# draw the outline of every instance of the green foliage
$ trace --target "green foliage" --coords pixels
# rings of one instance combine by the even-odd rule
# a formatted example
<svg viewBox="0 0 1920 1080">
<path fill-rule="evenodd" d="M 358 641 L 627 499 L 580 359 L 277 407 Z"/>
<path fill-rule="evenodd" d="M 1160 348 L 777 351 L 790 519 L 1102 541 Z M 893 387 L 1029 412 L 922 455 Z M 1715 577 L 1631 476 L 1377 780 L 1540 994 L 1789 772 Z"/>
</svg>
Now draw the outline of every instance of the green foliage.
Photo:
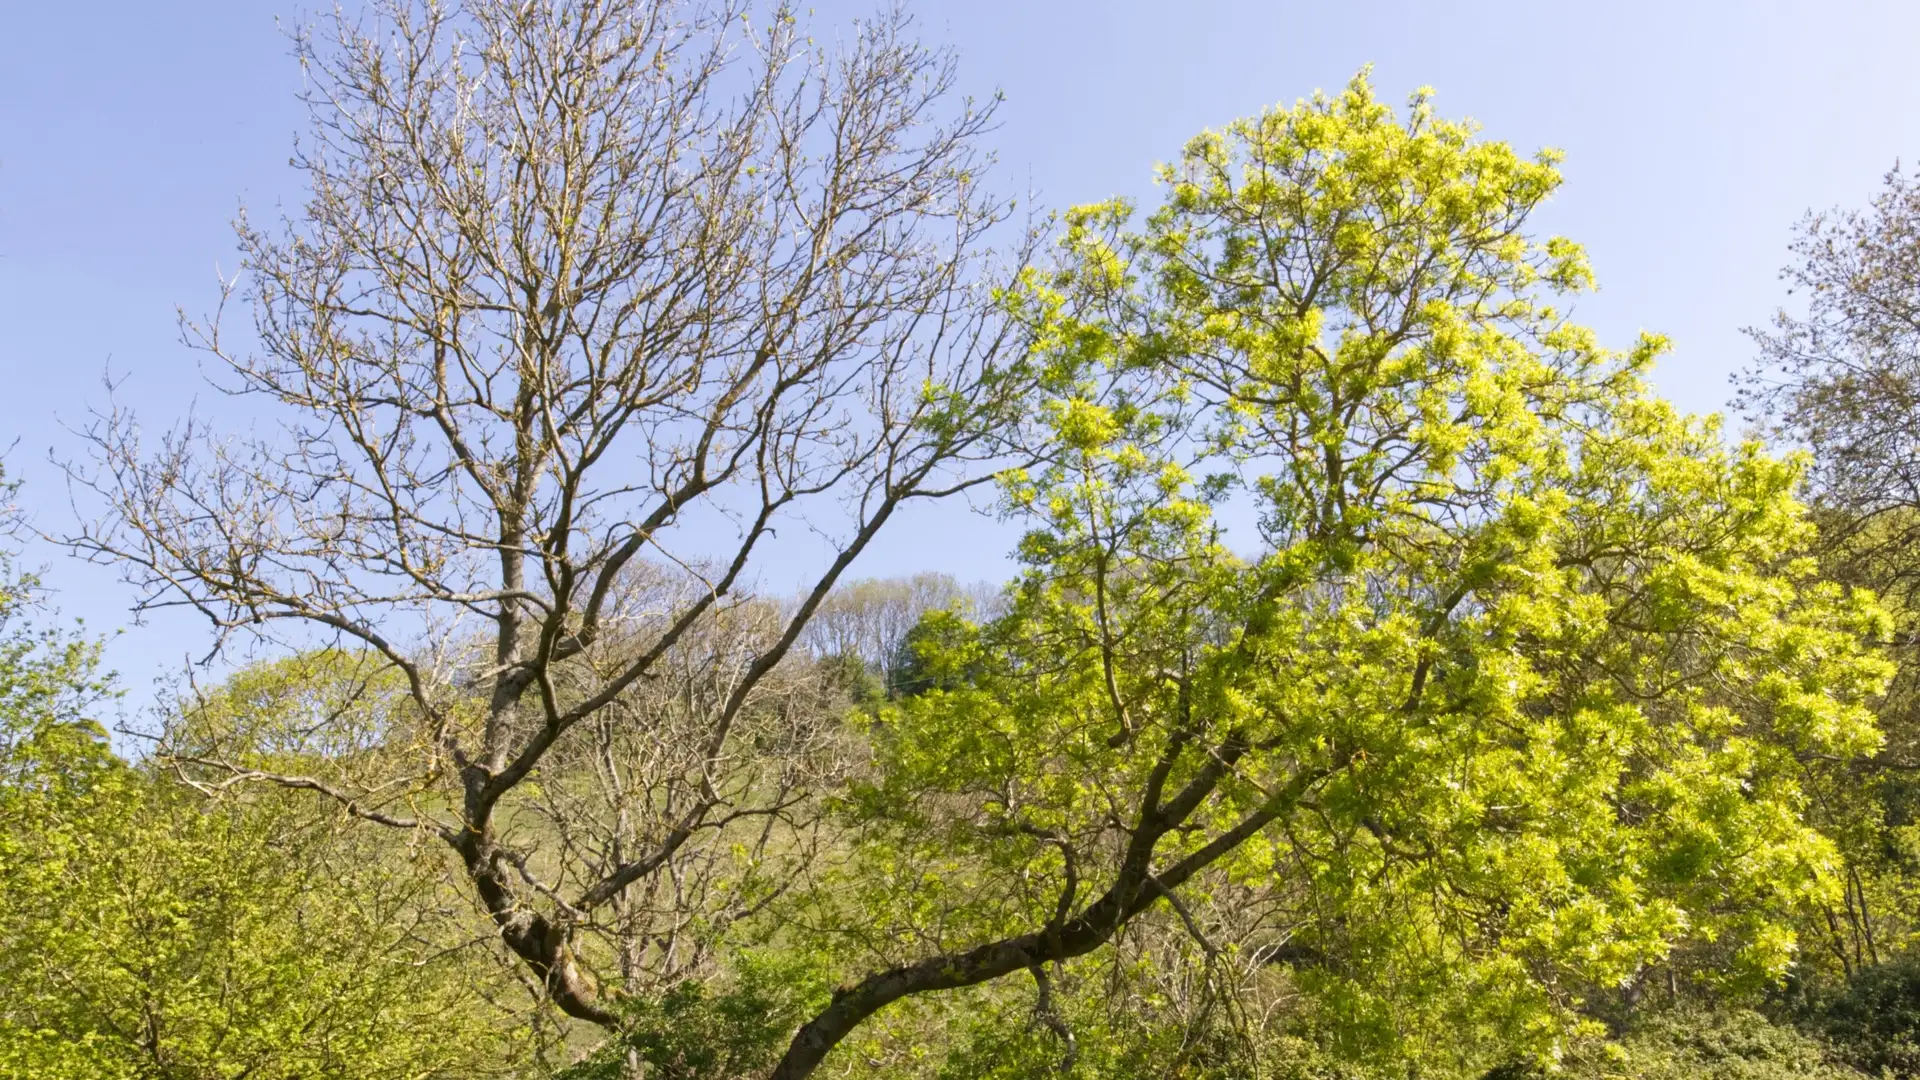
<svg viewBox="0 0 1920 1080">
<path fill-rule="evenodd" d="M 1483 1080 L 1543 1080 L 1548 1076 L 1563 1076 L 1573 1080 L 1863 1080 L 1864 1075 L 1834 1060 L 1831 1049 L 1821 1041 L 1749 1010 L 1688 1009 L 1650 1014 L 1618 1041 L 1588 1041 L 1550 1070 L 1534 1063 L 1515 1063 L 1490 1070 Z"/>
<path fill-rule="evenodd" d="M 947 1035 L 951 1045 L 927 1073 L 939 1080 L 1043 1080 L 1064 1075 L 1089 1080 L 1332 1080 L 1335 1067 L 1303 1039 L 1245 1023 L 1248 1018 L 1182 1016 L 1174 1001 L 1152 995 L 1114 994 L 1109 971 L 1087 971 L 1077 978 L 1070 969 L 1057 975 L 1048 1006 L 1056 1023 L 1036 1007 L 1034 996 L 1018 986 L 971 994 L 964 1009 L 956 1010 Z"/>
<path fill-rule="evenodd" d="M 155 772 L 119 761 L 83 707 L 106 692 L 90 645 L 76 639 L 19 635 L 0 656 L 0 747 L 0 1073 L 39 1080 L 134 1078 L 410 1078 L 491 1076 L 510 1070 L 516 1056 L 503 1019 L 479 997 L 489 962 L 433 923 L 440 853 L 383 849 L 303 811 L 311 804 L 267 792 L 208 801 Z"/>
<path fill-rule="evenodd" d="M 1798 389 L 1752 399 L 1830 459 L 1777 458 L 1655 398 L 1646 382 L 1663 340 L 1611 351 L 1562 310 L 1593 279 L 1579 245 L 1527 229 L 1561 181 L 1554 152 L 1526 156 L 1434 115 L 1424 91 L 1398 114 L 1360 76 L 1343 91 L 1205 132 L 1159 173 L 1166 198 L 1143 219 L 1123 200 L 1069 211 L 1057 260 L 1003 295 L 1045 379 L 1031 466 L 1002 478 L 1024 570 L 1002 606 L 978 604 L 941 576 L 851 583 L 807 632 L 821 698 L 860 715 L 819 747 L 838 756 L 865 725 L 867 760 L 776 779 L 778 810 L 748 811 L 701 856 L 712 881 L 675 877 L 662 924 L 705 933 L 664 992 L 604 995 L 618 1029 L 559 1080 L 751 1080 L 776 1067 L 798 1028 L 847 1000 L 878 1002 L 837 1038 L 836 1075 L 934 1080 L 1370 1080 L 1374 1078 L 1827 1080 L 1920 1074 L 1920 787 L 1909 768 L 1920 741 L 1911 646 L 1874 647 L 1914 639 L 1913 508 L 1860 485 L 1883 479 L 1881 411 L 1827 359 L 1798 360 Z M 183 711 L 164 746 L 177 773 L 117 758 L 95 714 L 115 695 L 88 638 L 22 624 L 35 586 L 0 559 L 0 1077 L 308 1080 L 523 1075 L 528 1044 L 508 1011 L 437 837 L 341 829 L 336 804 L 231 781 L 258 769 L 368 793 L 353 810 L 385 820 L 454 812 L 440 750 L 400 674 L 374 653 L 318 649 L 246 668 Z M 620 756 L 674 741 L 639 704 L 628 745 L 609 711 L 593 756 L 548 756 L 509 805 L 510 828 L 620 860 L 634 802 L 617 789 L 610 832 L 554 815 Z M 1851 235 L 1873 272 L 1863 277 L 1809 226 L 1805 283 L 1905 296 L 1917 199 L 1903 181 Z M 1912 350 L 1824 300 L 1765 343 L 1779 360 L 1823 334 L 1904 375 Z M 646 918 L 611 902 L 544 938 L 582 968 L 650 950 Z M 1797 1028 L 1739 1007 L 1793 971 Z M 963 438 L 969 401 L 933 388 L 927 430 Z M 482 868 L 541 891 L 538 847 Z M 450 706 L 447 723 L 479 725 L 478 699 Z M 793 877 L 756 877 L 762 859 L 792 859 Z M 505 906 L 496 922 L 525 929 L 527 907 Z"/>
<path fill-rule="evenodd" d="M 331 777 L 363 771 L 384 753 L 405 750 L 418 738 L 417 708 L 408 696 L 405 679 L 371 651 L 321 647 L 244 666 L 182 708 L 168 733 L 167 750 L 177 756 L 242 761 L 263 769 L 312 767 Z"/>
<path fill-rule="evenodd" d="M 872 710 L 887 699 L 886 679 L 857 654 L 832 654 L 822 658 L 818 662 L 822 676 L 845 693 L 850 704 L 861 710 Z"/>
<path fill-rule="evenodd" d="M 903 637 L 894 667 L 893 694 L 902 698 L 913 697 L 934 690 L 952 690 L 969 684 L 982 670 L 981 658 L 964 650 L 970 631 L 969 624 L 962 615 L 952 611 L 930 611 Z"/>
<path fill-rule="evenodd" d="M 1812 461 L 1805 488 L 1821 523 L 1821 573 L 1835 583 L 1873 589 L 1884 597 L 1895 621 L 1882 643 L 1900 669 L 1888 693 L 1876 704 L 1886 744 L 1870 761 L 1816 764 L 1812 772 L 1815 819 L 1846 857 L 1845 889 L 1807 924 L 1815 979 L 1843 980 L 1920 941 L 1920 832 L 1917 828 L 1915 770 L 1920 768 L 1920 591 L 1920 456 L 1915 453 L 1920 416 L 1920 183 L 1895 167 L 1866 207 L 1812 211 L 1796 226 L 1782 277 L 1792 298 L 1765 329 L 1748 329 L 1756 345 L 1755 363 L 1740 377 L 1739 403 L 1757 427 L 1785 444 L 1807 447 Z"/>
<path fill-rule="evenodd" d="M 1548 1056 L 1583 1031 L 1582 1003 L 1667 966 L 1734 992 L 1779 980 L 1797 955 L 1796 917 L 1839 895 L 1834 846 L 1806 823 L 1803 760 L 1852 758 L 1880 745 L 1868 704 L 1890 673 L 1865 643 L 1888 628 L 1872 597 L 1822 584 L 1804 553 L 1813 531 L 1794 495 L 1802 463 L 1727 443 L 1717 421 L 1679 415 L 1645 386 L 1659 339 L 1609 352 L 1552 303 L 1591 282 L 1576 244 L 1528 236 L 1525 219 L 1560 183 L 1552 153 L 1529 159 L 1432 114 L 1423 96 L 1400 118 L 1357 79 L 1346 91 L 1202 135 L 1162 174 L 1167 200 L 1136 232 L 1124 202 L 1072 211 L 1054 273 L 1033 272 L 1010 302 L 1029 325 L 1053 386 L 1042 465 L 1007 478 L 1009 506 L 1032 524 L 1019 550 L 1027 568 L 1007 614 L 980 626 L 938 616 L 918 645 L 927 670 L 957 674 L 891 710 L 874 785 L 856 801 L 866 841 L 843 897 L 862 947 L 913 957 L 933 938 L 948 953 L 1074 922 L 1178 886 L 1202 924 L 1216 895 L 1269 913 L 1231 946 L 1282 955 L 1296 1023 L 1343 1059 L 1415 1076 L 1481 1068 L 1509 1052 Z M 1222 533 L 1236 505 L 1258 514 L 1258 548 L 1236 552 Z"/>
<path fill-rule="evenodd" d="M 748 1080 L 764 1075 L 802 1019 L 825 1003 L 829 990 L 815 962 L 792 954 L 745 952 L 735 957 L 729 977 L 718 984 L 689 980 L 654 998 L 633 998 L 622 1001 L 622 1033 L 586 1060 L 561 1072 L 557 1080 L 627 1080 L 634 1062 L 644 1065 L 649 1080 Z"/>
<path fill-rule="evenodd" d="M 1822 1042 L 1749 1010 L 1725 1011 L 1690 1010 L 1652 1016 L 1612 1047 L 1591 1047 L 1565 1071 L 1574 1078 L 1632 1077 L 1636 1080 L 1857 1080 L 1862 1075 L 1834 1061 L 1830 1049 Z"/>
<path fill-rule="evenodd" d="M 1803 1025 L 1821 1032 L 1835 1044 L 1841 1057 L 1867 1073 L 1877 1075 L 1885 1071 L 1897 1077 L 1920 1076 L 1920 955 L 1908 953 L 1893 961 L 1861 970 L 1842 986 L 1817 995 L 1803 1012 Z"/>
</svg>

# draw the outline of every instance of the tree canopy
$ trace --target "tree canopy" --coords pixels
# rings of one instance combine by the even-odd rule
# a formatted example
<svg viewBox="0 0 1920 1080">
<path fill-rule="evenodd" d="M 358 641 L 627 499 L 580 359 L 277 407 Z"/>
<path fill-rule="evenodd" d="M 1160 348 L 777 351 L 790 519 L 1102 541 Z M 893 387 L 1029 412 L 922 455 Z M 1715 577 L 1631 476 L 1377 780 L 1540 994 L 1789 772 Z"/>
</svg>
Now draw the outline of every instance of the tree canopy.
<svg viewBox="0 0 1920 1080">
<path fill-rule="evenodd" d="M 1743 386 L 1750 437 L 1665 402 L 1650 384 L 1665 339 L 1605 342 L 1570 313 L 1595 280 L 1582 247 L 1537 223 L 1563 182 L 1556 151 L 1525 152 L 1435 111 L 1429 90 L 1395 108 L 1362 72 L 1344 87 L 1202 132 L 1159 169 L 1152 205 L 1112 198 L 1023 223 L 989 180 L 996 98 L 975 100 L 901 7 L 817 39 L 795 11 L 728 0 L 380 0 L 295 33 L 311 126 L 294 158 L 310 197 L 278 223 L 241 216 L 242 273 L 221 294 L 252 321 L 182 321 L 221 389 L 262 413 L 245 437 L 190 418 L 155 440 L 125 408 L 97 415 L 67 473 L 85 519 L 51 541 L 122 571 L 142 611 L 185 608 L 215 633 L 201 670 L 109 735 L 121 692 L 86 632 L 60 628 L 37 583 L 0 550 L 0 1076 L 200 1080 L 502 1076 L 516 1080 L 1161 1080 L 1908 1075 L 1920 1060 L 1920 777 L 1912 390 L 1920 369 L 1920 193 L 1896 170 L 1871 209 L 1809 217 L 1785 278 L 1807 303 L 1777 317 Z M 907 578 L 856 578 L 856 566 L 910 507 L 986 492 L 1019 532 L 1011 581 L 964 587 L 938 563 Z"/>
<path fill-rule="evenodd" d="M 1793 494 L 1802 466 L 1726 442 L 1716 422 L 1679 416 L 1644 386 L 1659 340 L 1608 352 L 1550 302 L 1590 281 L 1577 245 L 1528 235 L 1526 219 L 1559 184 L 1552 153 L 1529 159 L 1432 114 L 1423 95 L 1397 116 L 1361 78 L 1342 92 L 1203 134 L 1162 175 L 1166 201 L 1136 229 L 1124 202 L 1082 207 L 1069 214 L 1056 270 L 1030 272 L 1015 299 L 1052 381 L 1041 466 L 1008 479 L 1009 500 L 1031 524 L 1009 613 L 940 647 L 937 663 L 974 674 L 901 705 L 876 745 L 877 773 L 855 804 L 868 825 L 853 918 L 897 909 L 869 946 L 898 962 L 855 979 L 800 1033 L 776 1077 L 804 1077 L 860 1022 L 894 1000 L 1062 964 L 1095 951 L 1163 901 L 1202 939 L 1205 903 L 1261 903 L 1269 914 L 1233 943 L 1245 953 L 1297 956 L 1290 974 L 1337 1022 L 1350 1049 L 1447 1055 L 1447 1031 L 1503 1032 L 1541 1052 L 1578 1004 L 1711 949 L 1715 978 L 1778 979 L 1794 957 L 1789 913 L 1836 887 L 1832 846 L 1802 822 L 1801 762 L 1876 749 L 1870 702 L 1889 672 L 1863 641 L 1886 626 L 1870 599 L 1820 582 L 1801 552 L 1812 531 Z M 1250 550 L 1232 551 L 1220 518 L 1236 496 L 1258 521 Z"/>
<path fill-rule="evenodd" d="M 472 1077 L 511 1074 L 520 1055 L 512 1000 L 488 1002 L 485 988 L 495 966 L 469 932 L 439 917 L 447 894 L 444 871 L 415 852 L 384 850 L 306 801 L 267 791 L 208 803 L 151 764 L 131 765 L 110 752 L 101 713 L 114 706 L 111 679 L 98 668 L 98 644 L 71 632 L 33 625 L 29 578 L 0 581 L 0 1075 L 58 1080 L 113 1080 L 155 1077 L 374 1078 Z M 296 701 L 301 686 L 282 677 L 277 690 Z"/>
<path fill-rule="evenodd" d="M 220 640 L 339 651 L 367 662 L 409 713 L 367 772 L 324 761 L 289 773 L 250 757 L 191 754 L 194 766 L 325 795 L 362 820 L 434 836 L 454 850 L 504 940 L 572 1017 L 615 1024 L 584 942 L 630 922 L 621 906 L 652 882 L 677 893 L 679 876 L 793 805 L 795 771 L 738 745 L 811 747 L 784 663 L 826 595 L 900 508 L 988 484 L 1029 379 L 989 290 L 997 265 L 987 240 L 1012 209 L 982 183 L 993 104 L 958 97 L 951 54 L 920 45 L 903 10 L 866 21 L 846 42 L 815 42 L 786 7 L 646 0 L 380 1 L 297 36 L 310 128 L 295 157 L 312 195 L 290 221 L 236 224 L 243 268 L 227 292 L 251 309 L 253 334 L 237 336 L 217 318 L 184 329 L 220 373 L 215 384 L 272 415 L 272 428 L 240 439 L 189 422 L 152 444 L 128 410 L 100 416 L 70 474 L 100 512 L 64 539 L 78 553 L 122 568 L 146 608 L 180 606 L 206 617 Z M 592 755 L 623 708 L 626 735 L 649 749 L 611 762 L 592 831 L 570 818 L 555 833 L 514 827 L 552 809 L 545 771 Z M 827 551 L 798 601 L 777 610 L 752 592 L 785 531 L 820 537 Z M 677 978 L 672 949 L 626 954 L 633 977 Z M 636 693 L 669 682 L 682 691 L 673 710 L 629 709 Z"/>
</svg>

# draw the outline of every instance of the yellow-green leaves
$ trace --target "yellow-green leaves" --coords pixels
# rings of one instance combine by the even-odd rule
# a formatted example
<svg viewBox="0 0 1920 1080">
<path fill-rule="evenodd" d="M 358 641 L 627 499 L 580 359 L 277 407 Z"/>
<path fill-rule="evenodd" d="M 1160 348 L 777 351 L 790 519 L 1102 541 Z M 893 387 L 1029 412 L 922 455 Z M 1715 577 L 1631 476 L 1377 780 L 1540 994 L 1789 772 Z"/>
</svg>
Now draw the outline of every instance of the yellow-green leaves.
<svg viewBox="0 0 1920 1080">
<path fill-rule="evenodd" d="M 118 760 L 97 724 L 85 718 L 104 687 L 85 642 L 7 634 L 0 626 L 0 1076 L 58 1080 L 119 1080 L 160 1075 L 278 1080 L 360 1077 L 488 1076 L 512 1070 L 518 1038 L 484 997 L 493 962 L 472 949 L 462 926 L 437 924 L 434 915 L 448 903 L 438 851 L 414 851 L 400 837 L 340 831 L 335 816 L 279 791 L 229 792 L 223 800 L 205 800 L 160 771 Z M 207 736 L 246 734 L 263 741 L 286 734 L 303 701 L 301 679 L 339 658 L 314 654 L 232 679 Z"/>
<path fill-rule="evenodd" d="M 1063 446 L 1085 453 L 1092 453 L 1103 449 L 1119 434 L 1120 426 L 1111 409 L 1083 399 L 1071 398 L 1050 403 L 1053 430 Z"/>
<path fill-rule="evenodd" d="M 1832 847 L 1803 821 L 1803 758 L 1845 758 L 1878 745 L 1867 705 L 1889 674 L 1865 641 L 1886 625 L 1870 599 L 1814 583 L 1802 554 L 1811 529 L 1793 494 L 1801 466 L 1728 441 L 1716 420 L 1685 417 L 1649 393 L 1645 374 L 1667 343 L 1653 335 L 1613 352 L 1551 303 L 1593 283 L 1581 248 L 1564 238 L 1534 239 L 1525 222 L 1560 183 L 1552 152 L 1529 157 L 1434 115 L 1424 94 L 1400 117 L 1360 78 L 1344 90 L 1203 134 L 1161 173 L 1166 201 L 1139 226 L 1119 202 L 1069 214 L 1055 272 L 1030 274 L 1010 302 L 1052 378 L 1034 467 L 1008 479 L 1008 512 L 1027 522 L 1023 574 L 1001 618 L 959 634 L 932 634 L 932 663 L 964 676 L 891 712 L 879 753 L 886 797 L 865 804 L 879 895 L 905 896 L 952 946 L 1059 924 L 1140 869 L 1183 882 L 1181 927 L 1227 895 L 1212 925 L 1237 927 L 1236 949 L 1293 949 L 1290 977 L 1352 1055 L 1395 1058 L 1551 1051 L 1585 1001 L 1663 972 L 1739 985 L 1780 976 L 1793 957 L 1792 915 L 1832 891 Z"/>
</svg>

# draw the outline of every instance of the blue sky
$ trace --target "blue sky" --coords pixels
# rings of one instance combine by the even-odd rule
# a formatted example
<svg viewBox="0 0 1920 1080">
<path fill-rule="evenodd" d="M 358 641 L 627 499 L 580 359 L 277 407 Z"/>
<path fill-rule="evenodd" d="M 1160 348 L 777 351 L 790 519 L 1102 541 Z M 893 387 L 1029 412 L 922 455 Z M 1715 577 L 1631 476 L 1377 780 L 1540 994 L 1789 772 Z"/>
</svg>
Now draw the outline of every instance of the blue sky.
<svg viewBox="0 0 1920 1080">
<path fill-rule="evenodd" d="M 1644 328 L 1671 335 L 1677 347 L 1657 374 L 1661 390 L 1694 411 L 1721 408 L 1731 374 L 1751 354 L 1739 328 L 1763 322 L 1784 297 L 1776 278 L 1792 225 L 1808 208 L 1862 203 L 1898 158 L 1920 156 L 1920 4 L 1907 2 L 1307 3 L 1280 1 L 909 0 L 927 37 L 959 49 L 964 83 L 977 94 L 1007 93 L 998 140 L 1004 179 L 1058 206 L 1121 194 L 1149 197 L 1151 168 L 1199 130 L 1343 83 L 1368 62 L 1382 94 L 1396 100 L 1430 84 L 1442 115 L 1477 119 L 1491 138 L 1565 150 L 1567 183 L 1538 225 L 1587 244 L 1602 284 L 1575 312 L 1619 345 Z M 241 202 L 260 210 L 300 197 L 287 155 L 300 124 L 297 71 L 275 18 L 298 19 L 300 9 L 274 0 L 97 0 L 90 4 L 9 4 L 0 20 L 0 446 L 38 527 L 59 532 L 73 517 L 49 457 L 76 451 L 69 428 L 106 401 L 101 377 L 110 369 L 152 428 L 164 427 L 194 404 L 232 426 L 248 419 L 198 392 L 197 358 L 176 343 L 174 306 L 199 313 L 216 297 L 215 266 L 234 263 L 228 222 Z M 906 520 L 864 566 L 872 574 L 933 567 L 973 580 L 1002 574 L 1005 531 L 945 512 Z M 126 624 L 129 595 L 109 573 L 36 549 L 65 610 L 103 631 Z M 135 691 L 205 643 L 200 627 L 181 617 L 123 634 L 109 651 Z M 867 9 L 837 0 L 815 9 L 819 33 Z"/>
</svg>

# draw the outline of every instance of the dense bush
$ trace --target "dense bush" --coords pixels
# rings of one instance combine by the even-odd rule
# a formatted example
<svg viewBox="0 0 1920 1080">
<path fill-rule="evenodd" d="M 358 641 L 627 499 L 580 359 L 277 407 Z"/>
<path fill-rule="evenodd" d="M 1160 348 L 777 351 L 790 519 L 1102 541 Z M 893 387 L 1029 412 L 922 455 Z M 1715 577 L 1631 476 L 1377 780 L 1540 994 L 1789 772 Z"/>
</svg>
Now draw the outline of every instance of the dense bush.
<svg viewBox="0 0 1920 1080">
<path fill-rule="evenodd" d="M 1553 1071 L 1533 1062 L 1509 1064 L 1488 1072 L 1483 1080 L 1530 1080 L 1558 1074 L 1576 1080 L 1859 1080 L 1862 1074 L 1837 1062 L 1826 1042 L 1749 1010 L 1711 1010 L 1691 1008 L 1645 1016 L 1617 1041 L 1596 1040 L 1581 1046 Z"/>
<path fill-rule="evenodd" d="M 1845 1060 L 1870 1074 L 1889 1073 L 1896 1077 L 1920 1077 L 1920 956 L 1909 953 L 1893 961 L 1863 970 L 1839 990 L 1816 998 L 1802 1025 L 1824 1033 Z"/>
</svg>

